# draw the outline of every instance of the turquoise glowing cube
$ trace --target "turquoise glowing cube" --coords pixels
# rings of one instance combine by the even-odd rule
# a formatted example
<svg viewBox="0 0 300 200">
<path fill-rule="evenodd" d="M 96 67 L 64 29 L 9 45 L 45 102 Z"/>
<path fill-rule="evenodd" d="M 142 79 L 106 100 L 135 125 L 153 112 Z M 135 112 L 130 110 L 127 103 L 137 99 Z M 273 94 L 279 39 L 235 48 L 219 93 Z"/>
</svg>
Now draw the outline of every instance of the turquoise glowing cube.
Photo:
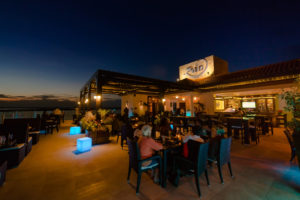
<svg viewBox="0 0 300 200">
<path fill-rule="evenodd" d="M 191 111 L 187 111 L 186 114 L 186 116 L 190 117 L 191 115 Z"/>
<path fill-rule="evenodd" d="M 81 132 L 81 127 L 79 126 L 75 126 L 77 127 L 70 127 L 70 135 L 74 135 L 82 133 Z"/>
<path fill-rule="evenodd" d="M 86 152 L 91 150 L 92 144 L 92 139 L 88 137 L 83 137 L 85 138 L 78 138 L 77 141 L 77 150 L 80 152 Z"/>
</svg>

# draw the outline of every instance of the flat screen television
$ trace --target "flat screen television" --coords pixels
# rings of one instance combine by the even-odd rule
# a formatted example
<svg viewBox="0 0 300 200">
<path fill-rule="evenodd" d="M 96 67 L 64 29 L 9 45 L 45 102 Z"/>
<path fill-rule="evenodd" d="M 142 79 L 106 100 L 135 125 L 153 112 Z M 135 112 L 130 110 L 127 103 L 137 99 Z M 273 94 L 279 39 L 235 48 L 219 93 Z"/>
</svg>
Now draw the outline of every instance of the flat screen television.
<svg viewBox="0 0 300 200">
<path fill-rule="evenodd" d="M 242 108 L 256 108 L 256 102 L 242 102 Z"/>
</svg>

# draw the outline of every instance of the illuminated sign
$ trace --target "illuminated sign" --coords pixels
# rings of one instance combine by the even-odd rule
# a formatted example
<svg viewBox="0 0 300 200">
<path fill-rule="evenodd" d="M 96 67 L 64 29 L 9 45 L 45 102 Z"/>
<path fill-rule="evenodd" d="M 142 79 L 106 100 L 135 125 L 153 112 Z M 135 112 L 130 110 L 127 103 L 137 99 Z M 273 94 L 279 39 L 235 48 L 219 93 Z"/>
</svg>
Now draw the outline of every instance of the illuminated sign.
<svg viewBox="0 0 300 200">
<path fill-rule="evenodd" d="M 216 75 L 228 73 L 228 65 L 227 61 L 221 59 L 213 55 L 197 60 L 181 66 L 179 68 L 179 80 L 188 79 L 194 80 L 198 80 L 206 78 L 213 75 Z"/>
<path fill-rule="evenodd" d="M 214 74 L 214 57 L 212 56 L 208 56 L 208 57 L 191 62 L 187 64 L 183 65 L 179 67 L 179 79 L 181 80 L 186 79 L 190 79 L 195 80 L 205 78 L 210 76 Z"/>
<path fill-rule="evenodd" d="M 205 72 L 208 67 L 208 63 L 206 59 L 202 59 L 198 61 L 197 61 L 192 65 L 187 67 L 186 70 L 185 74 L 183 75 L 187 75 L 192 78 L 198 78 Z"/>
</svg>

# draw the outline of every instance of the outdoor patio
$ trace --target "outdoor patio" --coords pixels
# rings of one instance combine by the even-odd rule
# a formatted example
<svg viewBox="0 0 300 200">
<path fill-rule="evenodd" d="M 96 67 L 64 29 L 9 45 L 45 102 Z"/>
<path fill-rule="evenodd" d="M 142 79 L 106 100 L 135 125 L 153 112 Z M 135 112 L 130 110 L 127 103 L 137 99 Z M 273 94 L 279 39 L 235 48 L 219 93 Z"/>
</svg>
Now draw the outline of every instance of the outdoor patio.
<svg viewBox="0 0 300 200">
<path fill-rule="evenodd" d="M 72 122 L 68 121 L 61 126 L 60 132 L 46 135 L 41 135 L 39 143 L 33 147 L 31 152 L 18 167 L 8 170 L 6 182 L 0 189 L 0 198 L 4 200 L 34 199 L 70 199 L 74 200 L 79 199 L 193 199 L 199 199 L 196 189 L 193 176 L 181 178 L 179 186 L 175 187 L 168 181 L 167 188 L 163 188 L 153 182 L 148 175 L 143 174 L 140 189 L 140 195 L 135 195 L 136 173 L 132 172 L 130 185 L 126 181 L 128 166 L 128 149 L 121 150 L 120 144 L 116 144 L 116 137 L 111 138 L 111 143 L 94 146 L 90 152 L 76 154 L 76 139 L 83 135 L 69 135 L 69 128 Z M 300 199 L 300 172 L 295 166 L 290 164 L 290 148 L 282 128 L 274 128 L 274 136 L 262 136 L 259 144 L 242 145 L 240 140 L 233 140 L 231 157 L 234 179 L 230 177 L 227 167 L 223 167 L 224 184 L 221 185 L 216 165 L 208 170 L 211 185 L 207 187 L 204 175 L 200 176 L 200 185 L 203 199 L 286 199 Z"/>
</svg>

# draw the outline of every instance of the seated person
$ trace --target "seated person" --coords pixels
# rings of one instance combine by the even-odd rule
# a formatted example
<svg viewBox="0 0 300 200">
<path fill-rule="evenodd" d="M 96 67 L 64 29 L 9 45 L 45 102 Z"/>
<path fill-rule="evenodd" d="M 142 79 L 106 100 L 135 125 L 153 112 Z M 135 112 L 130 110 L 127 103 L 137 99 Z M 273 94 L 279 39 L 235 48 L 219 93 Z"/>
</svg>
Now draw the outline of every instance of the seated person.
<svg viewBox="0 0 300 200">
<path fill-rule="evenodd" d="M 151 135 L 152 127 L 148 125 L 144 125 L 141 130 L 142 132 L 142 138 L 141 136 L 138 142 L 140 151 L 141 159 L 145 159 L 153 156 L 154 151 L 158 151 L 162 149 L 163 148 L 162 144 L 155 142 L 151 137 Z M 154 182 L 158 182 L 159 178 L 158 177 L 158 169 L 157 167 L 154 173 Z M 147 166 L 153 164 L 155 164 L 156 160 L 149 161 L 143 163 L 143 166 Z"/>
<path fill-rule="evenodd" d="M 246 114 L 244 112 L 240 107 L 237 112 L 234 114 L 237 116 L 244 116 Z"/>
<path fill-rule="evenodd" d="M 204 141 L 199 135 L 195 135 L 191 132 L 192 133 L 184 136 L 183 137 L 183 143 L 187 143 L 189 140 L 193 140 L 199 142 L 204 143 Z"/>
<path fill-rule="evenodd" d="M 144 125 L 137 125 L 139 126 L 135 129 L 134 133 L 134 137 L 136 138 L 138 138 L 142 137 L 142 130 L 141 130 L 143 126 Z"/>
<path fill-rule="evenodd" d="M 171 128 L 167 118 L 164 117 L 161 121 L 160 126 L 160 135 L 163 136 L 169 136 L 169 131 L 171 131 Z"/>
</svg>

